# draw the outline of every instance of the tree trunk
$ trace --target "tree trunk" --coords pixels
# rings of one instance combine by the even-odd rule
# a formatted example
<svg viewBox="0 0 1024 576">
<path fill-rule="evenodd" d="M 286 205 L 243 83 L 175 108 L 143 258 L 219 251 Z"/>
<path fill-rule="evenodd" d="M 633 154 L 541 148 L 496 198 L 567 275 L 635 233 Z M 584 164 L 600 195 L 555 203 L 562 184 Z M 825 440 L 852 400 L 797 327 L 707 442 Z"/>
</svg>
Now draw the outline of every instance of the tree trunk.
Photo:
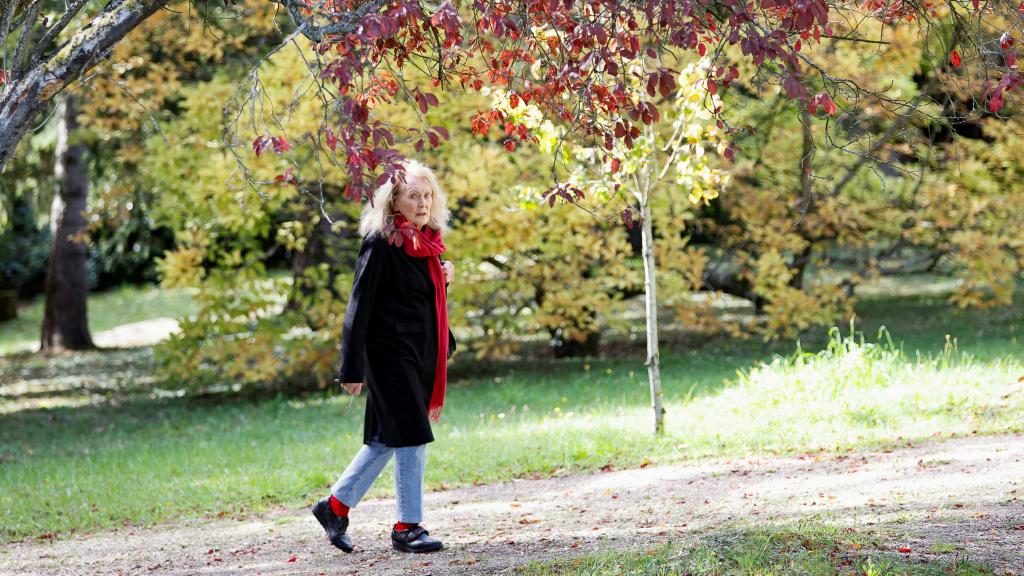
<svg viewBox="0 0 1024 576">
<path fill-rule="evenodd" d="M 45 352 L 60 349 L 81 350 L 95 348 L 88 329 L 87 315 L 86 244 L 74 238 L 85 229 L 86 220 L 82 212 L 87 208 L 88 190 L 88 177 L 84 159 L 85 145 L 73 144 L 69 141 L 77 125 L 77 107 L 73 98 L 67 97 L 59 106 L 55 166 L 55 172 L 58 188 L 52 203 L 51 218 L 52 245 L 47 272 L 45 312 L 41 332 L 41 351 Z"/>
<path fill-rule="evenodd" d="M 656 270 L 653 249 L 653 232 L 649 199 L 649 190 L 644 190 L 640 195 L 640 207 L 642 226 L 642 250 L 645 278 L 645 295 L 647 338 L 647 355 L 646 364 L 648 371 L 652 405 L 654 412 L 654 431 L 656 436 L 662 436 L 664 432 L 664 417 L 663 396 L 661 384 L 657 315 Z"/>
</svg>

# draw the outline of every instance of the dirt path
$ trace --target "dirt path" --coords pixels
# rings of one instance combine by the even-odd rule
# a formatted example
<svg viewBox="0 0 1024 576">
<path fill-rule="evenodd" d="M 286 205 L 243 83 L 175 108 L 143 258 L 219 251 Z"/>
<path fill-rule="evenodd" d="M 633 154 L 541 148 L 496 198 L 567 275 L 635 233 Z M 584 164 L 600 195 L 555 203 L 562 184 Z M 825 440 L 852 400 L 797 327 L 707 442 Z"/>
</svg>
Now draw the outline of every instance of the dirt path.
<svg viewBox="0 0 1024 576">
<path fill-rule="evenodd" d="M 328 546 L 317 523 L 305 509 L 287 510 L 247 521 L 209 520 L 93 534 L 66 541 L 7 544 L 0 551 L 0 574 L 381 574 L 497 574 L 524 562 L 608 549 L 637 549 L 692 538 L 730 527 L 778 525 L 806 518 L 863 528 L 877 526 L 893 527 L 900 536 L 891 548 L 907 547 L 922 561 L 942 557 L 951 562 L 955 553 L 928 552 L 954 547 L 975 562 L 989 562 L 999 575 L 1024 576 L 1024 435 L 952 439 L 883 453 L 867 452 L 837 456 L 735 460 L 695 465 L 657 466 L 541 480 L 524 480 L 426 494 L 427 528 L 448 545 L 445 551 L 430 555 L 407 555 L 392 551 L 388 537 L 395 502 L 391 499 L 366 500 L 352 514 L 351 534 L 357 551 L 349 556 Z"/>
</svg>

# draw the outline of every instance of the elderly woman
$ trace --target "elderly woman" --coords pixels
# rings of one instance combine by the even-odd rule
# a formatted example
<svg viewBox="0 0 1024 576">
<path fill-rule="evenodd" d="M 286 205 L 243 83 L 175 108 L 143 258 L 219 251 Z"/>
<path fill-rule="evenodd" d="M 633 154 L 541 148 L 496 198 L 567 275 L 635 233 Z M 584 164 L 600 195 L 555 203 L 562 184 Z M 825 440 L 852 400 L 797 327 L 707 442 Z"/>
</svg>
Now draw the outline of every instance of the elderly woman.
<svg viewBox="0 0 1024 576">
<path fill-rule="evenodd" d="M 330 494 L 312 506 L 312 513 L 323 526 L 331 543 L 347 553 L 354 549 L 347 532 L 349 509 L 357 505 L 392 456 L 396 456 L 394 468 L 398 519 L 391 533 L 393 548 L 406 552 L 434 552 L 444 547 L 421 526 L 425 446 L 434 440 L 430 423 L 440 417 L 445 395 L 447 360 L 456 347 L 447 322 L 446 287 L 454 272 L 453 265 L 438 258 L 446 250 L 442 240 L 448 221 L 447 202 L 431 170 L 416 161 L 405 162 L 404 181 L 382 185 L 364 209 L 359 227 L 363 240 L 358 257 L 353 286 L 343 326 L 340 380 L 345 391 L 358 396 L 365 381 L 368 390 L 362 447 L 334 485 Z"/>
</svg>

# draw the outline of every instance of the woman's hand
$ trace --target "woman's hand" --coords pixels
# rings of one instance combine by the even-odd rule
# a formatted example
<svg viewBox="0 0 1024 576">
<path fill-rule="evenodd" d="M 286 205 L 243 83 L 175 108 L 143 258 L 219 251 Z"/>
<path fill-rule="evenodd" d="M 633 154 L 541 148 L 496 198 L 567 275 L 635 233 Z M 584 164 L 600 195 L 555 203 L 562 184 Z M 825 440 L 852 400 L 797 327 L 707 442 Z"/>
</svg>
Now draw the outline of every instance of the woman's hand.
<svg viewBox="0 0 1024 576">
<path fill-rule="evenodd" d="M 442 266 L 444 273 L 446 283 L 450 283 L 454 277 L 454 264 L 450 261 L 444 261 Z"/>
<path fill-rule="evenodd" d="M 362 381 L 357 383 L 343 383 L 342 388 L 346 390 L 350 394 L 355 395 L 359 395 L 361 391 L 362 385 Z"/>
</svg>

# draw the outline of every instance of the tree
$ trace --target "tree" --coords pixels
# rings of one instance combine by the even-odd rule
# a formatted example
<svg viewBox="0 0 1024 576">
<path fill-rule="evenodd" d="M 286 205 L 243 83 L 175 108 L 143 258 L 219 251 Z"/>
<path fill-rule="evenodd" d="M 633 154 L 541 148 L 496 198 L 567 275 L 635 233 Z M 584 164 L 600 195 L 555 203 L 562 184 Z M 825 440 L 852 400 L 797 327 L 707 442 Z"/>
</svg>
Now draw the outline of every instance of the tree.
<svg viewBox="0 0 1024 576">
<path fill-rule="evenodd" d="M 737 61 L 752 62 L 760 81 L 777 83 L 794 100 L 831 109 L 836 95 L 859 96 L 894 107 L 910 99 L 838 77 L 800 51 L 804 42 L 880 42 L 860 36 L 857 23 L 874 18 L 894 27 L 920 21 L 926 34 L 945 25 L 954 31 L 934 56 L 954 64 L 970 91 L 981 94 L 984 107 L 996 113 L 1021 83 L 1014 44 L 1021 31 L 1017 8 L 1010 3 L 951 0 L 943 5 L 875 0 L 852 4 L 831 0 L 773 0 L 754 4 L 743 0 L 653 0 L 631 3 L 597 0 L 538 3 L 521 0 L 475 0 L 460 10 L 449 0 L 428 14 L 417 0 L 326 0 L 316 3 L 281 0 L 299 33 L 314 42 L 314 74 L 334 87 L 324 90 L 323 120 L 315 137 L 325 159 L 348 172 L 347 193 L 360 199 L 381 180 L 394 177 L 402 158 L 392 150 L 396 131 L 373 117 L 374 101 L 402 99 L 424 111 L 437 104 L 437 97 L 422 87 L 405 85 L 401 73 L 409 65 L 432 71 L 435 88 L 458 84 L 477 89 L 488 83 L 509 87 L 510 98 L 538 103 L 549 118 L 564 125 L 571 135 L 609 145 L 621 137 L 605 125 L 615 119 L 653 123 L 657 110 L 639 106 L 623 76 L 631 63 L 642 81 L 657 84 L 670 73 L 658 60 L 662 54 L 678 49 L 710 55 L 709 86 L 722 91 L 739 76 Z M 163 6 L 167 0 L 113 0 L 98 10 L 86 0 L 67 3 L 51 25 L 49 17 L 41 17 L 43 0 L 5 0 L 0 3 L 0 42 L 7 56 L 0 80 L 0 171 L 38 114 L 54 96 L 77 80 L 127 34 Z M 436 144 L 444 135 L 427 126 L 404 126 L 402 137 Z M 271 120 L 252 144 L 259 152 L 281 135 L 281 125 Z M 810 96 L 806 86 L 817 76 L 825 81 L 825 89 Z M 72 32 L 71 23 L 86 21 Z"/>
<path fill-rule="evenodd" d="M 50 253 L 46 284 L 46 301 L 41 333 L 40 349 L 44 352 L 60 349 L 80 350 L 95 348 L 88 327 L 87 315 L 86 246 L 81 236 L 86 224 L 83 214 L 87 206 L 89 182 L 84 156 L 85 145 L 76 140 L 77 116 L 77 105 L 73 97 L 65 98 L 58 110 L 58 134 L 55 167 L 59 191 L 54 196 L 50 218 L 53 241 Z"/>
<path fill-rule="evenodd" d="M 705 82 L 707 62 L 701 61 L 684 66 L 678 77 L 661 78 L 657 85 L 647 85 L 646 94 L 652 107 L 660 94 L 662 101 L 656 102 L 664 112 L 666 121 L 629 129 L 621 123 L 614 128 L 618 131 L 630 130 L 602 161 L 602 150 L 593 148 L 580 148 L 566 155 L 574 157 L 575 166 L 570 178 L 598 197 L 596 202 L 603 207 L 620 198 L 626 199 L 627 209 L 621 212 L 627 225 L 632 228 L 634 213 L 640 218 L 644 284 L 648 378 L 654 419 L 654 434 L 664 434 L 664 413 L 660 369 L 658 317 L 658 277 L 655 253 L 660 248 L 663 255 L 678 247 L 686 223 L 685 219 L 658 222 L 662 229 L 660 247 L 655 241 L 652 201 L 659 196 L 668 195 L 663 204 L 682 201 L 682 195 L 693 204 L 707 203 L 718 196 L 729 178 L 709 164 L 706 149 L 720 143 L 719 150 L 725 150 L 727 144 L 720 139 L 720 132 L 707 109 L 721 105 L 713 93 L 709 93 Z M 554 204 L 558 197 L 550 194 L 549 201 Z"/>
<path fill-rule="evenodd" d="M 449 0 L 428 14 L 420 4 L 410 0 L 338 1 L 310 7 L 286 6 L 301 33 L 315 43 L 309 62 L 313 77 L 325 80 L 324 108 L 318 132 L 313 136 L 322 161 L 348 173 L 346 192 L 357 199 L 397 174 L 402 156 L 394 150 L 395 139 L 437 146 L 446 135 L 427 124 L 393 126 L 376 118 L 373 111 L 384 103 L 404 100 L 424 113 L 439 102 L 431 87 L 406 82 L 402 73 L 410 67 L 430 71 L 433 88 L 500 86 L 508 91 L 510 103 L 535 103 L 548 118 L 564 127 L 568 135 L 602 147 L 608 152 L 636 124 L 649 125 L 658 119 L 657 107 L 638 98 L 626 75 L 656 87 L 672 76 L 661 58 L 674 50 L 687 50 L 711 58 L 706 80 L 711 91 L 724 92 L 740 75 L 741 65 L 758 83 L 773 83 L 804 107 L 835 112 L 837 98 L 914 111 L 910 97 L 885 90 L 884 79 L 864 84 L 835 75 L 801 50 L 805 43 L 869 42 L 883 47 L 887 41 L 864 37 L 859 23 L 880 20 L 888 29 L 920 23 L 923 37 L 931 35 L 938 50 L 929 54 L 932 65 L 949 61 L 959 71 L 954 79 L 979 94 L 984 108 L 996 112 L 1020 85 L 1014 42 L 1021 25 L 1015 5 L 954 0 L 941 6 L 880 0 L 852 4 L 817 0 L 774 0 L 767 2 L 680 0 L 625 3 L 600 0 L 539 3 L 522 0 L 476 1 L 460 9 Z M 251 144 L 256 155 L 287 136 L 278 119 L 261 123 Z M 519 141 L 531 140 L 528 130 L 484 111 L 472 119 L 484 131 L 494 124 Z M 559 182 L 554 172 L 552 191 L 572 201 L 571 186 Z M 716 119 L 728 126 L 727 110 L 715 109 Z M 236 137 L 234 144 L 240 151 L 244 141 Z M 944 26 L 954 32 L 943 37 Z M 729 126 L 728 136 L 739 129 Z"/>
<path fill-rule="evenodd" d="M 0 25 L 0 46 L 4 51 L 3 67 L 0 71 L 0 173 L 13 155 L 18 144 L 34 123 L 40 112 L 45 111 L 55 96 L 81 78 L 107 54 L 109 50 L 132 30 L 166 4 L 168 0 L 112 0 L 99 11 L 87 0 L 75 0 L 60 7 L 48 5 L 41 0 L 0 0 L 0 13 L 3 19 Z M 58 8 L 59 17 L 51 24 L 49 16 L 42 13 L 44 8 Z M 72 31 L 71 24 L 86 20 Z"/>
</svg>

